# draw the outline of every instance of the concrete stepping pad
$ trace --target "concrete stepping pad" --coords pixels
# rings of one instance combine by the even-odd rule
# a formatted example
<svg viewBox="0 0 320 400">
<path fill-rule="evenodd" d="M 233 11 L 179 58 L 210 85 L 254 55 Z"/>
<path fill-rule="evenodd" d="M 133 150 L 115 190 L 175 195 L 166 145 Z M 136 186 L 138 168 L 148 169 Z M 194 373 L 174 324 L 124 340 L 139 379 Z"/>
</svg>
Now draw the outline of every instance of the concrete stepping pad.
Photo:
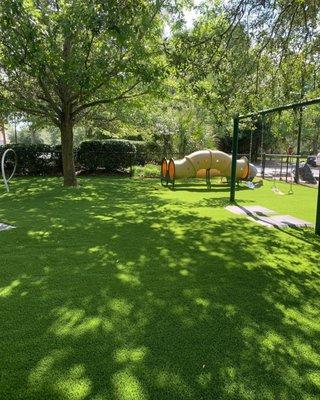
<svg viewBox="0 0 320 400">
<path fill-rule="evenodd" d="M 226 207 L 227 210 L 236 214 L 240 214 L 245 215 L 255 214 L 261 216 L 266 216 L 274 215 L 278 214 L 274 211 L 264 207 L 258 205 L 248 206 L 233 206 L 231 205 Z"/>
<path fill-rule="evenodd" d="M 12 229 L 16 227 L 9 225 L 2 223 L 0 223 L 0 231 L 1 231 Z"/>
<path fill-rule="evenodd" d="M 293 217 L 289 215 L 279 215 L 274 211 L 264 207 L 260 206 L 228 206 L 224 208 L 233 213 L 242 215 L 246 215 L 249 220 L 270 228 L 276 228 L 299 227 L 313 227 L 312 223 Z"/>
<path fill-rule="evenodd" d="M 278 215 L 268 218 L 268 219 L 277 226 L 280 225 L 280 227 L 313 227 L 313 224 L 307 221 L 296 218 L 289 215 Z"/>
</svg>

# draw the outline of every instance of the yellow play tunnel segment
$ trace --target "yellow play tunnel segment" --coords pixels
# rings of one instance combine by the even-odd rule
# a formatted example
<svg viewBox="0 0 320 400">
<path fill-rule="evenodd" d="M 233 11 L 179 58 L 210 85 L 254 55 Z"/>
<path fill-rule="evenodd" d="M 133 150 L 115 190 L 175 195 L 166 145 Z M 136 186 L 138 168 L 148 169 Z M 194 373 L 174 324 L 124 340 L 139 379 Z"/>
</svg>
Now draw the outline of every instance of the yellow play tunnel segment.
<svg viewBox="0 0 320 400">
<path fill-rule="evenodd" d="M 166 166 L 167 172 L 170 180 L 198 177 L 206 177 L 206 171 L 209 170 L 211 177 L 217 176 L 230 178 L 231 174 L 231 166 L 232 156 L 218 150 L 203 150 L 194 152 L 180 160 L 175 160 L 171 159 L 168 164 L 166 160 L 162 161 L 161 172 L 162 176 L 166 176 L 164 172 Z M 237 166 L 236 175 L 237 179 L 246 180 L 254 179 L 258 171 L 254 165 L 249 163 L 246 157 L 237 160 Z"/>
</svg>

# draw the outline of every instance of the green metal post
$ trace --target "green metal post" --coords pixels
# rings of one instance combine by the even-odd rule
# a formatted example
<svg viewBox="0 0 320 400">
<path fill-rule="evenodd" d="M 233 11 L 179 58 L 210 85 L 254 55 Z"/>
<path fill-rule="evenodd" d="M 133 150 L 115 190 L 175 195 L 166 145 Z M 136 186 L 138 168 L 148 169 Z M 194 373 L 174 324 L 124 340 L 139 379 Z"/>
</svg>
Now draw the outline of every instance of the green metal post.
<svg viewBox="0 0 320 400">
<path fill-rule="evenodd" d="M 302 108 L 300 108 L 299 111 L 298 127 L 297 146 L 297 155 L 300 155 L 301 151 L 301 141 L 302 129 L 303 115 Z M 299 183 L 299 173 L 300 159 L 298 158 L 296 158 L 295 173 L 295 183 Z"/>
<path fill-rule="evenodd" d="M 316 212 L 316 218 L 315 233 L 320 236 L 320 170 L 319 168 L 319 172 L 318 189 L 317 205 Z"/>
<path fill-rule="evenodd" d="M 261 158 L 263 157 L 264 151 L 264 141 L 265 125 L 265 117 L 263 114 L 261 117 Z"/>
<path fill-rule="evenodd" d="M 265 179 L 265 175 L 266 159 L 266 155 L 264 152 L 262 155 L 262 169 L 261 171 L 262 179 Z"/>
<path fill-rule="evenodd" d="M 253 138 L 253 133 L 251 129 L 250 136 L 250 146 L 249 159 L 250 164 L 252 161 L 252 154 Z"/>
<path fill-rule="evenodd" d="M 239 123 L 239 116 L 235 115 L 233 119 L 233 129 L 232 150 L 232 157 L 231 172 L 231 176 L 230 197 L 230 202 L 233 203 L 235 202 L 236 179 L 236 177 L 237 157 L 238 153 L 238 145 Z"/>
</svg>

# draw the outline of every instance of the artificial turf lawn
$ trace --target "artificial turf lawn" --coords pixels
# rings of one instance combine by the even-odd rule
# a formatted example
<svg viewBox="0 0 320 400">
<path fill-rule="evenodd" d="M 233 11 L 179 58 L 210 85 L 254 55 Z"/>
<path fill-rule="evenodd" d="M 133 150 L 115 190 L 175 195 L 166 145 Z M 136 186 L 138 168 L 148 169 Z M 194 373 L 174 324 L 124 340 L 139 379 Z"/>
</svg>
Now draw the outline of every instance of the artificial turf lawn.
<svg viewBox="0 0 320 400">
<path fill-rule="evenodd" d="M 156 180 L 138 180 L 90 177 L 80 179 L 80 189 L 62 189 L 60 179 L 19 179 L 12 184 L 12 192 L 0 196 L 0 221 L 17 225 L 15 230 L 0 232 L 1 265 L 0 270 L 0 399 L 144 400 L 293 399 L 320 399 L 319 239 L 309 230 L 284 230 L 268 229 L 224 210 L 228 197 L 228 188 L 215 186 L 210 193 L 202 186 L 177 187 L 175 192 L 162 188 Z M 237 191 L 240 204 L 258 204 L 314 222 L 316 190 L 295 186 L 293 196 L 276 196 L 270 189 L 271 183 L 266 182 L 261 189 Z"/>
</svg>

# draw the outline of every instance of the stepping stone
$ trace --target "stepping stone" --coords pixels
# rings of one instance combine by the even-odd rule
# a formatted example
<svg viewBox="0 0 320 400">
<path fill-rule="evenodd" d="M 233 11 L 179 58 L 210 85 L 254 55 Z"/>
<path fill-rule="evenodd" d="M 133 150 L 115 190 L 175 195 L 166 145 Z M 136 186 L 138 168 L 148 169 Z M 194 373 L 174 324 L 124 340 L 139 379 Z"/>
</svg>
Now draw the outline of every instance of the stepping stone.
<svg viewBox="0 0 320 400">
<path fill-rule="evenodd" d="M 258 205 L 254 205 L 252 206 L 229 206 L 225 207 L 227 210 L 233 213 L 237 214 L 248 215 L 255 214 L 261 216 L 267 216 L 274 215 L 277 213 L 276 212 L 267 208 Z"/>
<path fill-rule="evenodd" d="M 248 216 L 248 219 L 252 221 L 260 224 L 267 227 L 272 228 L 280 228 L 297 227 L 301 228 L 302 227 L 312 227 L 314 226 L 310 222 L 306 221 L 293 217 L 289 215 L 275 215 L 277 216 L 265 217 L 256 217 L 256 218 Z"/>
<path fill-rule="evenodd" d="M 7 230 L 15 228 L 14 226 L 9 225 L 2 223 L 0 223 L 0 231 Z"/>
<path fill-rule="evenodd" d="M 315 226 L 311 223 L 307 221 L 296 218 L 289 215 L 276 215 L 278 216 L 274 216 L 270 217 L 271 220 L 281 224 L 286 227 L 311 227 Z"/>
<path fill-rule="evenodd" d="M 248 216 L 248 219 L 253 222 L 255 222 L 266 227 L 271 228 L 285 228 L 289 226 L 280 220 L 274 219 L 276 217 L 262 217 L 258 216 L 254 217 Z"/>
<path fill-rule="evenodd" d="M 275 228 L 275 227 L 279 228 L 283 228 L 284 226 L 281 224 L 274 221 L 272 221 L 270 217 L 259 217 L 255 218 L 248 216 L 248 219 L 253 222 L 255 222 L 268 228 Z"/>
<path fill-rule="evenodd" d="M 273 228 L 301 227 L 313 227 L 312 223 L 293 217 L 289 215 L 276 215 L 277 213 L 267 208 L 260 206 L 228 206 L 224 208 L 233 213 L 242 215 L 246 215 L 249 220 L 260 224 L 266 227 Z"/>
</svg>

